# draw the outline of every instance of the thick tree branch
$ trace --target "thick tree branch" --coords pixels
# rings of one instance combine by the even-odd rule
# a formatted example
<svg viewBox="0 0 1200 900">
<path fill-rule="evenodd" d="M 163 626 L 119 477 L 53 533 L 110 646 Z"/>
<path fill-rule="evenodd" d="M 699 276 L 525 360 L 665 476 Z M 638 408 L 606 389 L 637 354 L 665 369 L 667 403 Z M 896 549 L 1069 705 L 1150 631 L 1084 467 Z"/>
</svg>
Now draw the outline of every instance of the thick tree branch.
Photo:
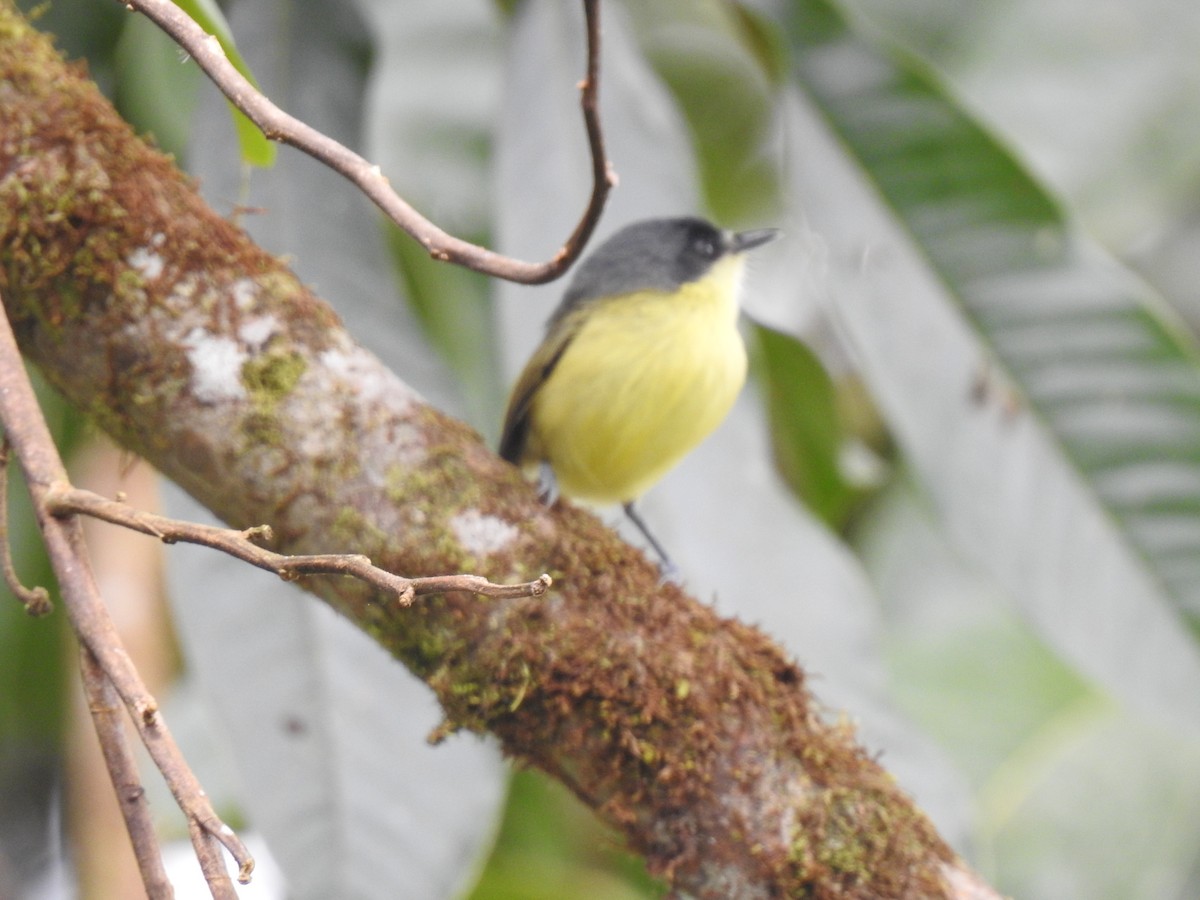
<svg viewBox="0 0 1200 900">
<path fill-rule="evenodd" d="M 540 598 L 484 599 L 461 591 L 432 595 L 406 609 L 356 581 L 316 576 L 304 584 L 370 633 L 436 691 L 450 726 L 492 732 L 509 753 L 558 777 L 621 832 L 678 893 L 707 898 L 796 896 L 858 898 L 995 897 L 962 864 L 884 770 L 856 744 L 849 726 L 827 723 L 799 668 L 759 630 L 719 616 L 672 585 L 659 585 L 657 568 L 586 513 L 566 504 L 546 510 L 516 470 L 493 455 L 470 429 L 432 409 L 347 336 L 331 311 L 277 261 L 204 206 L 167 161 L 135 140 L 84 80 L 23 29 L 0 1 L 0 287 L 25 350 L 69 399 L 236 528 L 269 521 L 287 552 L 354 551 L 408 576 L 470 569 L 497 581 L 526 580 L 543 571 L 555 574 L 555 590 Z"/>
<path fill-rule="evenodd" d="M 576 228 L 562 248 L 547 262 L 531 263 L 509 258 L 448 234 L 421 215 L 393 190 L 380 168 L 343 145 L 278 108 L 251 84 L 228 60 L 219 42 L 170 0 L 121 0 L 122 4 L 147 16 L 189 53 L 229 100 L 263 131 L 265 137 L 295 146 L 349 179 L 395 223 L 424 246 L 432 257 L 513 282 L 535 284 L 551 281 L 563 274 L 578 258 L 596 226 L 615 178 L 606 157 L 598 109 L 600 39 L 599 0 L 584 0 L 587 41 L 586 75 L 580 82 L 580 99 L 593 167 L 593 189 L 586 208 Z"/>
</svg>

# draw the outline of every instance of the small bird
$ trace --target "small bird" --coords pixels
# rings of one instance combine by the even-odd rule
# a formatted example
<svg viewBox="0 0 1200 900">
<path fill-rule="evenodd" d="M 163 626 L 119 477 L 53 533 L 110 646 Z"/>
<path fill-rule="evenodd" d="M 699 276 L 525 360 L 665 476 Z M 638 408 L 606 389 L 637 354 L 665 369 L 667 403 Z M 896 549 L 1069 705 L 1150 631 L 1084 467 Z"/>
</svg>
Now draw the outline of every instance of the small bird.
<svg viewBox="0 0 1200 900">
<path fill-rule="evenodd" d="M 745 252 L 777 238 L 777 229 L 725 232 L 700 218 L 649 219 L 624 227 L 601 245 L 579 266 L 560 304 L 546 324 L 546 335 L 527 363 L 510 396 L 499 447 L 501 457 L 524 468 L 538 465 L 543 500 L 553 504 L 559 490 L 569 497 L 600 504 L 619 504 L 661 558 L 664 575 L 675 567 L 634 508 L 634 502 L 723 421 L 746 379 L 747 355 L 737 324 Z"/>
</svg>

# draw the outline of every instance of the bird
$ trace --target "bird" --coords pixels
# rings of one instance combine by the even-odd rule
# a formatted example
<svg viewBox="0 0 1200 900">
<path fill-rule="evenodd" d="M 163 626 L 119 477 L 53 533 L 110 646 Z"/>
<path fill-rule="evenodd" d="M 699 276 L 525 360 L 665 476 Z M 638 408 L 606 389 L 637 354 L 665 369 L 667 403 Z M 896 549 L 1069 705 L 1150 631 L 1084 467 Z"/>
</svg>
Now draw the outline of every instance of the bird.
<svg viewBox="0 0 1200 900">
<path fill-rule="evenodd" d="M 664 579 L 678 570 L 635 508 L 635 501 L 716 428 L 730 410 L 746 379 L 747 353 L 737 324 L 746 252 L 774 240 L 780 232 L 770 228 L 736 232 L 722 229 L 697 216 L 641 220 L 616 231 L 581 263 L 546 326 L 544 337 L 517 379 L 507 405 L 498 452 L 501 457 L 527 470 L 537 466 L 543 501 L 553 505 L 559 494 L 597 505 L 619 504 L 659 557 Z"/>
</svg>

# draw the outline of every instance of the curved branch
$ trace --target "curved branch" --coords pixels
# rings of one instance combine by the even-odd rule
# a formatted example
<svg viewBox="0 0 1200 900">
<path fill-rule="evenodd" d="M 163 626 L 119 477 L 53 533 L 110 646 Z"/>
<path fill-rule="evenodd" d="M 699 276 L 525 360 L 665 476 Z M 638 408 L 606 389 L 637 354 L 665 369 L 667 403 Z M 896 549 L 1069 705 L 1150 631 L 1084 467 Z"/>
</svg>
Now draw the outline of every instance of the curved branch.
<svg viewBox="0 0 1200 900">
<path fill-rule="evenodd" d="M 580 82 L 581 104 L 593 167 L 593 187 L 587 207 L 569 239 L 549 261 L 532 263 L 510 258 L 451 235 L 429 221 L 394 191 L 380 167 L 274 105 L 230 63 L 216 37 L 208 33 L 170 0 L 120 0 L 127 8 L 142 12 L 187 51 L 225 96 L 272 140 L 282 141 L 308 154 L 349 179 L 395 223 L 425 247 L 431 257 L 516 283 L 541 284 L 561 276 L 576 261 L 594 230 L 616 178 L 606 157 L 598 110 L 600 40 L 599 0 L 584 0 L 587 41 L 586 77 Z"/>
<path fill-rule="evenodd" d="M 53 609 L 47 590 L 42 586 L 27 587 L 21 582 L 12 560 L 12 550 L 8 538 L 8 527 L 7 518 L 8 506 L 7 497 L 9 444 L 6 436 L 0 440 L 0 567 L 9 590 L 21 601 L 29 615 L 36 618 L 48 615 Z"/>
<path fill-rule="evenodd" d="M 466 592 L 499 599 L 543 596 L 553 582 L 545 573 L 533 581 L 514 585 L 496 584 L 475 575 L 449 575 L 408 578 L 375 567 L 367 556 L 360 554 L 314 554 L 291 556 L 270 551 L 255 544 L 252 539 L 272 540 L 273 534 L 269 526 L 256 526 L 242 531 L 177 520 L 132 508 L 119 501 L 110 500 L 64 482 L 52 485 L 42 497 L 46 507 L 55 516 L 86 515 L 155 537 L 168 544 L 180 542 L 193 543 L 216 549 L 291 581 L 303 576 L 318 574 L 351 576 L 395 596 L 400 606 L 409 606 L 415 597 L 448 592 Z"/>
</svg>

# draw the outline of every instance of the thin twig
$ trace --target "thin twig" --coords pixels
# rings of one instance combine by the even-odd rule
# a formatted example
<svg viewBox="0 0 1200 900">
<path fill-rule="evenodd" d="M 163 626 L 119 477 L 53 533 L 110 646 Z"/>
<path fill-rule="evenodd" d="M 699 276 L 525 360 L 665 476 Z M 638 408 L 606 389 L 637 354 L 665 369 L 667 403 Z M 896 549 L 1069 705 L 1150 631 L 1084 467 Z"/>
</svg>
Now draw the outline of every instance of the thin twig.
<svg viewBox="0 0 1200 900">
<path fill-rule="evenodd" d="M 253 858 L 238 837 L 220 820 L 157 710 L 157 703 L 146 688 L 122 644 L 115 627 L 101 599 L 88 561 L 79 520 L 57 518 L 46 508 L 45 497 L 49 485 L 66 483 L 66 474 L 30 384 L 9 322 L 0 302 L 0 421 L 25 475 L 50 563 L 57 577 L 64 607 L 77 638 L 92 654 L 129 713 L 143 743 L 190 824 L 195 822 L 193 845 L 206 873 L 224 865 L 213 839 L 228 850 L 239 866 L 239 881 L 248 882 L 254 866 Z M 215 897 L 233 897 L 232 885 L 226 890 L 212 887 Z M 134 844 L 145 839 L 139 831 L 130 835 Z M 138 856 L 150 851 L 134 846 Z"/>
<path fill-rule="evenodd" d="M 27 613 L 34 617 L 42 617 L 49 614 L 53 609 L 47 590 L 40 586 L 29 588 L 22 584 L 15 570 L 8 535 L 7 513 L 8 509 L 7 494 L 9 444 L 6 436 L 0 439 L 0 567 L 3 571 L 4 578 L 11 592 L 22 602 Z"/>
<path fill-rule="evenodd" d="M 271 539 L 269 526 L 259 526 L 241 531 L 174 519 L 132 508 L 121 502 L 60 482 L 49 487 L 43 497 L 48 512 L 56 516 L 86 515 L 158 538 L 165 543 L 183 542 L 204 545 L 224 552 L 250 564 L 275 573 L 285 580 L 316 574 L 352 576 L 396 596 L 400 605 L 410 605 L 416 596 L 452 592 L 469 592 L 503 599 L 544 595 L 552 582 L 545 573 L 536 581 L 512 585 L 495 584 L 482 577 L 471 575 L 446 575 L 410 579 L 388 572 L 373 565 L 367 556 L 359 554 L 329 554 L 290 556 L 273 552 L 254 543 L 252 538 Z"/>
<path fill-rule="evenodd" d="M 237 900 L 237 893 L 226 871 L 220 852 L 220 847 L 212 833 L 194 819 L 188 819 L 189 835 L 197 854 L 201 869 L 214 900 Z M 249 880 L 238 878 L 243 881 Z"/>
<path fill-rule="evenodd" d="M 80 646 L 81 675 L 87 703 L 99 741 L 100 746 L 127 830 L 131 836 L 135 857 L 148 897 L 152 900 L 172 898 L 174 893 L 163 864 L 146 795 L 138 774 L 136 762 L 120 718 L 120 698 L 91 651 L 85 646 Z"/>
<path fill-rule="evenodd" d="M 587 35 L 587 72 L 579 84 L 582 109 L 593 166 L 593 186 L 588 205 L 570 238 L 549 261 L 533 263 L 512 259 L 448 234 L 422 216 L 393 190 L 379 166 L 278 108 L 260 92 L 228 61 L 217 39 L 202 28 L 170 0 L 120 0 L 128 9 L 140 11 L 170 35 L 197 63 L 228 99 L 262 130 L 267 139 L 285 142 L 319 160 L 355 184 L 395 223 L 423 245 L 432 257 L 500 278 L 524 284 L 540 284 L 556 279 L 576 260 L 594 230 L 616 178 L 606 157 L 598 110 L 600 39 L 599 0 L 583 0 Z"/>
</svg>

